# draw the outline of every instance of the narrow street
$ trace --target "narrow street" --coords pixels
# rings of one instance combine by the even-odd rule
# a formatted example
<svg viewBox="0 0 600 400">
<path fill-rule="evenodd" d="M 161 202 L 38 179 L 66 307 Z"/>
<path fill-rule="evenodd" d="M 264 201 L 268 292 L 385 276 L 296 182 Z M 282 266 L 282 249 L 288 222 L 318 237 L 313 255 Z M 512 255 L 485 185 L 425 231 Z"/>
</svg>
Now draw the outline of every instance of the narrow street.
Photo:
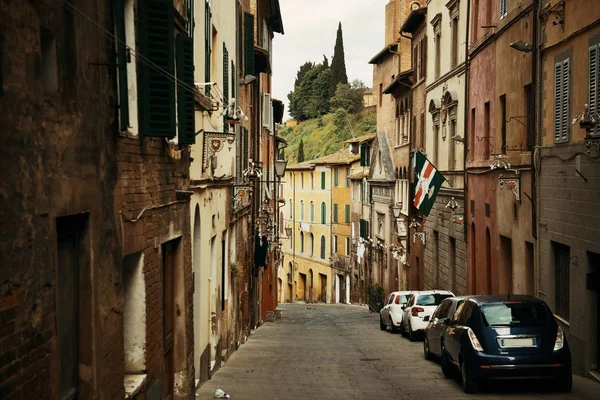
<svg viewBox="0 0 600 400">
<path fill-rule="evenodd" d="M 256 331 L 212 378 L 199 389 L 196 399 L 212 399 L 216 388 L 220 388 L 230 395 L 232 400 L 247 399 L 428 399 L 434 398 L 455 399 L 544 399 L 548 398 L 583 399 L 596 399 L 598 384 L 575 375 L 573 390 L 569 395 L 554 392 L 542 383 L 523 381 L 488 385 L 477 395 L 464 395 L 457 381 L 444 378 L 437 363 L 424 360 L 422 350 L 422 342 L 411 343 L 400 335 L 379 330 L 378 314 L 368 312 L 366 307 L 340 305 L 282 304 L 283 316 L 281 320 L 264 325 Z"/>
</svg>

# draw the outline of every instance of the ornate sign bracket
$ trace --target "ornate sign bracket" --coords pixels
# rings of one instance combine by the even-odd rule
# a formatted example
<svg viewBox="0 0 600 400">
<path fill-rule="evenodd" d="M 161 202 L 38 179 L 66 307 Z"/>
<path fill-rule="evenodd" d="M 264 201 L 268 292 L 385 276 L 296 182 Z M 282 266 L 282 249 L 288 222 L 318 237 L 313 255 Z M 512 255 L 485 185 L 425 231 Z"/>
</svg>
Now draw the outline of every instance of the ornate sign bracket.
<svg viewBox="0 0 600 400">
<path fill-rule="evenodd" d="M 499 183 L 501 188 L 505 188 L 511 192 L 515 195 L 516 201 L 520 203 L 521 199 L 520 198 L 520 178 L 516 177 L 512 178 L 508 178 L 500 177 L 499 179 Z"/>
<path fill-rule="evenodd" d="M 235 141 L 235 133 L 208 132 L 204 131 L 204 146 L 203 157 L 203 169 L 207 169 L 211 163 L 216 163 L 216 160 L 211 160 L 215 157 L 216 159 L 216 154 L 223 150 L 225 147 L 230 153 L 233 149 L 233 145 Z"/>
</svg>

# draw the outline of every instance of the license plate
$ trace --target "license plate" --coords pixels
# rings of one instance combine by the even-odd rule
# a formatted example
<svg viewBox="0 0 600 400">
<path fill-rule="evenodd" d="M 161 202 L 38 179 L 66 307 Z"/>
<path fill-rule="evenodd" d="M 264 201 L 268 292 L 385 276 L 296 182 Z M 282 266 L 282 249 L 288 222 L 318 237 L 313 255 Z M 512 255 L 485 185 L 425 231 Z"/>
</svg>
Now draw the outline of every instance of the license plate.
<svg viewBox="0 0 600 400">
<path fill-rule="evenodd" d="M 501 338 L 500 341 L 500 347 L 505 348 L 520 348 L 535 347 L 537 346 L 537 342 L 536 338 Z"/>
</svg>

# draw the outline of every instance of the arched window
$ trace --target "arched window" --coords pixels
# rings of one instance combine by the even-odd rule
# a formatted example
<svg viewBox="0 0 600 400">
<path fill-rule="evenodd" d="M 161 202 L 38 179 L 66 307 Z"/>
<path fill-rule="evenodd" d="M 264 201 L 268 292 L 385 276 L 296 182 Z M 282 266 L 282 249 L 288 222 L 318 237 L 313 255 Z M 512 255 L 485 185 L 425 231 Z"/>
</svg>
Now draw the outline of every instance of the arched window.
<svg viewBox="0 0 600 400">
<path fill-rule="evenodd" d="M 313 233 L 310 233 L 309 240 L 309 245 L 310 255 L 312 256 L 314 253 L 314 237 Z"/>
<path fill-rule="evenodd" d="M 302 254 L 304 251 L 304 236 L 303 232 L 300 232 L 300 250 Z"/>
<path fill-rule="evenodd" d="M 325 259 L 325 257 L 326 249 L 325 251 L 326 241 L 324 234 L 322 237 L 321 235 L 321 253 L 320 255 L 321 259 Z"/>
<path fill-rule="evenodd" d="M 303 200 L 301 200 L 300 205 L 300 220 L 303 221 L 304 221 L 304 204 Z"/>
<path fill-rule="evenodd" d="M 321 204 L 321 222 L 322 224 L 326 224 L 326 204 L 327 203 L 323 202 Z"/>
<path fill-rule="evenodd" d="M 313 222 L 314 222 L 314 203 L 312 200 L 310 203 L 310 221 Z"/>
<path fill-rule="evenodd" d="M 289 203 L 288 201 L 290 212 L 290 219 L 293 219 L 293 206 L 292 199 L 289 199 Z"/>
</svg>

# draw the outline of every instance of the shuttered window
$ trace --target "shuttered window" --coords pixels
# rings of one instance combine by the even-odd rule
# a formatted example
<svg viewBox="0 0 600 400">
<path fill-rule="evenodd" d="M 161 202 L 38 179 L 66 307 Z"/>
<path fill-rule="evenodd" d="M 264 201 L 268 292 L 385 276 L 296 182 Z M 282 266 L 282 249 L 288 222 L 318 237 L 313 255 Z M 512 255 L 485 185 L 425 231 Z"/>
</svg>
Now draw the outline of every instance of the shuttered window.
<svg viewBox="0 0 600 400">
<path fill-rule="evenodd" d="M 127 67 L 127 53 L 126 44 L 125 21 L 125 17 L 124 0 L 115 0 L 115 26 L 117 38 L 118 79 L 119 91 L 119 107 L 120 127 L 121 131 L 126 131 L 129 126 L 129 105 L 128 90 Z M 0 91 L 3 89 L 0 83 Z"/>
<path fill-rule="evenodd" d="M 588 102 L 590 115 L 595 115 L 596 113 L 600 113 L 599 100 L 600 93 L 598 81 L 600 76 L 599 68 L 600 60 L 600 45 L 597 44 L 589 47 L 589 91 Z M 600 133 L 600 127 L 595 127 L 589 132 L 592 134 L 596 134 Z"/>
<path fill-rule="evenodd" d="M 334 168 L 334 186 L 337 187 L 339 183 L 338 173 L 338 168 Z"/>
<path fill-rule="evenodd" d="M 369 166 L 370 164 L 370 155 L 369 146 L 367 145 L 361 145 L 360 152 L 361 159 L 360 160 L 360 165 L 363 166 Z"/>
<path fill-rule="evenodd" d="M 206 0 L 205 5 L 205 70 L 205 82 L 211 82 L 211 58 L 212 48 L 211 50 L 212 42 L 212 32 L 211 11 L 209 2 Z M 205 95 L 210 98 L 211 96 L 211 86 L 206 84 L 205 89 Z"/>
<path fill-rule="evenodd" d="M 326 240 L 324 235 L 322 236 L 321 237 L 321 253 L 320 255 L 321 259 L 325 259 L 326 251 Z"/>
<path fill-rule="evenodd" d="M 555 92 L 554 99 L 555 103 L 554 112 L 554 139 L 555 143 L 566 142 L 568 139 L 569 127 L 569 104 L 570 72 L 570 59 L 568 58 L 555 64 Z"/>
<path fill-rule="evenodd" d="M 345 205 L 345 221 L 346 223 L 350 223 L 350 205 Z"/>
<path fill-rule="evenodd" d="M 245 75 L 255 75 L 254 54 L 254 15 L 250 13 L 246 12 L 244 15 L 244 59 Z"/>
<path fill-rule="evenodd" d="M 314 202 L 311 201 L 310 206 L 310 221 L 313 222 L 314 222 Z"/>
<path fill-rule="evenodd" d="M 367 220 L 361 219 L 359 222 L 359 227 L 360 235 L 363 239 L 367 239 L 369 235 L 369 224 Z"/>
<path fill-rule="evenodd" d="M 189 37 L 181 35 L 177 37 L 176 45 L 177 67 L 177 79 L 179 83 L 177 91 L 178 131 L 178 143 L 184 145 L 195 144 L 195 130 L 194 97 L 193 91 L 194 83 L 194 70 L 193 47 L 193 40 Z"/>
<path fill-rule="evenodd" d="M 325 190 L 326 186 L 326 177 L 325 172 L 321 172 L 321 189 L 324 190 Z"/>
<path fill-rule="evenodd" d="M 500 0 L 500 19 L 502 19 L 506 17 L 508 12 L 508 0 Z"/>
<path fill-rule="evenodd" d="M 338 223 L 338 204 L 334 204 L 333 207 L 333 221 L 334 223 Z"/>
<path fill-rule="evenodd" d="M 321 204 L 321 222 L 322 224 L 326 224 L 326 204 L 327 203 L 323 202 Z"/>
<path fill-rule="evenodd" d="M 139 17 L 139 44 L 140 52 L 149 62 L 139 61 L 138 67 L 139 75 L 139 103 L 141 132 L 147 137 L 162 137 L 173 138 L 175 134 L 175 88 L 172 76 L 174 72 L 174 43 L 173 10 L 172 3 L 168 0 L 146 0 L 143 6 L 138 7 Z"/>
<path fill-rule="evenodd" d="M 223 107 L 226 108 L 229 103 L 229 53 L 225 43 L 223 43 Z M 228 116 L 224 114 L 223 116 L 224 120 L 223 128 L 223 132 L 226 133 L 230 130 L 226 120 Z"/>
<path fill-rule="evenodd" d="M 555 314 L 567 321 L 569 321 L 570 279 L 570 250 L 569 246 L 553 242 L 551 242 L 554 250 L 555 272 Z"/>
</svg>

